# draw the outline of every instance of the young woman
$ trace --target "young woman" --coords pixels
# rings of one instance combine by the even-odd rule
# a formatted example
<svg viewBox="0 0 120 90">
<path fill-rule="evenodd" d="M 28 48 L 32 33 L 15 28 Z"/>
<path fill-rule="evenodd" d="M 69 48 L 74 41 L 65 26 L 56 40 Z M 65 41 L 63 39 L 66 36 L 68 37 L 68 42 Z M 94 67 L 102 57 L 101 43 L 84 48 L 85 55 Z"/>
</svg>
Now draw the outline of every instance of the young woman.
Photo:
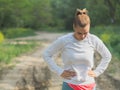
<svg viewBox="0 0 120 90">
<path fill-rule="evenodd" d="M 63 78 L 63 83 L 62 90 L 95 90 L 95 82 L 94 78 L 97 77 L 104 72 L 104 71 L 107 67 L 111 59 L 111 54 L 107 48 L 101 40 L 96 36 L 92 34 L 91 35 L 89 31 L 90 29 L 90 19 L 88 15 L 87 14 L 87 10 L 85 9 L 82 10 L 78 9 L 76 11 L 74 20 L 73 25 L 74 32 L 72 33 L 70 33 L 59 38 L 55 41 L 47 48 L 43 54 L 43 57 L 52 71 L 56 72 L 57 74 Z M 64 65 L 64 68 L 62 68 L 55 63 L 54 60 L 54 55 L 55 55 L 59 52 L 61 52 L 61 57 L 63 61 Z M 94 65 L 94 52 L 96 51 L 102 56 L 100 64 L 95 68 L 95 70 L 92 69 Z"/>
</svg>

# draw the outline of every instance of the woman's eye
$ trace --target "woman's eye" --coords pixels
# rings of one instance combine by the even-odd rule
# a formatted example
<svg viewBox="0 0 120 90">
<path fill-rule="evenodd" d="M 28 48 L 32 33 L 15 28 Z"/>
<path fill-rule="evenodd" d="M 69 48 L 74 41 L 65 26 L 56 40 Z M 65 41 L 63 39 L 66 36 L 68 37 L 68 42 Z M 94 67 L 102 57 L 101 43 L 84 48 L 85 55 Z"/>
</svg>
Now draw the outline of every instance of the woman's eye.
<svg viewBox="0 0 120 90">
<path fill-rule="evenodd" d="M 80 35 L 83 33 L 78 33 Z"/>
</svg>

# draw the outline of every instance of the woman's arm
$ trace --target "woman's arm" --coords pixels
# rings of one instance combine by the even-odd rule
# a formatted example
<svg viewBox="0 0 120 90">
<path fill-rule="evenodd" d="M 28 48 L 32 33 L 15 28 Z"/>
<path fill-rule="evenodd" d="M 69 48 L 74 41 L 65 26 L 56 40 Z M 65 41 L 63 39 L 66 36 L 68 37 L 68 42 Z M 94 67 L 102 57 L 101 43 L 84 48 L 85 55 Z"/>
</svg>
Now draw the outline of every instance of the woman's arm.
<svg viewBox="0 0 120 90">
<path fill-rule="evenodd" d="M 103 73 L 106 69 L 107 68 L 109 63 L 111 59 L 111 54 L 107 47 L 105 45 L 98 37 L 94 37 L 94 45 L 96 50 L 101 56 L 102 57 L 101 60 L 100 64 L 98 65 L 94 71 L 94 72 L 96 76 L 96 77 Z"/>
<path fill-rule="evenodd" d="M 57 53 L 63 49 L 64 45 L 64 43 L 62 39 L 60 38 L 58 39 L 51 44 L 43 53 L 43 57 L 44 59 L 47 63 L 50 69 L 51 70 L 58 74 L 59 75 L 61 75 L 62 74 L 64 70 L 60 67 L 54 62 L 54 55 L 56 55 L 56 53 Z"/>
</svg>

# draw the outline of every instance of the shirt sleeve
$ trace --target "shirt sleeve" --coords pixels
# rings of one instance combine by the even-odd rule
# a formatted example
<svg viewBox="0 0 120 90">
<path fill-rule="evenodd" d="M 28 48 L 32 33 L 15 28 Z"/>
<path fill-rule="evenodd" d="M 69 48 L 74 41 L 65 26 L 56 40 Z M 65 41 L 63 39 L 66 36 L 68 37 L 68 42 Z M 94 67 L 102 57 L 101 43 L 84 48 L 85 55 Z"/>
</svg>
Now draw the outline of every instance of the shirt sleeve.
<svg viewBox="0 0 120 90">
<path fill-rule="evenodd" d="M 60 51 L 62 50 L 64 43 L 63 45 L 63 40 L 59 38 L 60 39 L 58 39 L 51 44 L 43 53 L 43 57 L 45 61 L 45 63 L 46 61 L 48 65 L 50 69 L 50 70 L 58 74 L 59 75 L 61 75 L 62 74 L 64 70 L 60 67 L 54 62 L 55 60 L 54 59 L 54 55 Z"/>
<path fill-rule="evenodd" d="M 95 37 L 94 43 L 96 51 L 100 54 L 102 58 L 101 57 L 101 62 L 100 63 L 96 68 L 94 71 L 96 75 L 97 76 L 98 76 L 103 73 L 106 69 L 107 68 L 112 56 L 111 55 L 110 51 L 108 49 L 102 41 L 103 40 L 101 40 L 97 37 Z"/>
</svg>

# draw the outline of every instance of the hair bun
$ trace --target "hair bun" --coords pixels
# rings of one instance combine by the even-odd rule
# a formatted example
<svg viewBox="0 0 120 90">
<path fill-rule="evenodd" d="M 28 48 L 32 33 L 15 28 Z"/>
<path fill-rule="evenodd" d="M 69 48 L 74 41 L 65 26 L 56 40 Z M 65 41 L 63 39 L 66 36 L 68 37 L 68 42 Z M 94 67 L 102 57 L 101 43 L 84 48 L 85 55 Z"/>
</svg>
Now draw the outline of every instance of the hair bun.
<svg viewBox="0 0 120 90">
<path fill-rule="evenodd" d="M 74 21 L 74 25 L 77 26 L 77 25 L 81 27 L 85 27 L 86 25 L 90 24 L 90 19 L 87 13 L 86 7 L 85 9 L 80 10 L 82 9 L 76 9 L 75 17 Z"/>
<path fill-rule="evenodd" d="M 88 12 L 85 7 L 82 11 L 81 9 L 76 9 L 76 16 L 81 15 L 87 15 Z"/>
</svg>

